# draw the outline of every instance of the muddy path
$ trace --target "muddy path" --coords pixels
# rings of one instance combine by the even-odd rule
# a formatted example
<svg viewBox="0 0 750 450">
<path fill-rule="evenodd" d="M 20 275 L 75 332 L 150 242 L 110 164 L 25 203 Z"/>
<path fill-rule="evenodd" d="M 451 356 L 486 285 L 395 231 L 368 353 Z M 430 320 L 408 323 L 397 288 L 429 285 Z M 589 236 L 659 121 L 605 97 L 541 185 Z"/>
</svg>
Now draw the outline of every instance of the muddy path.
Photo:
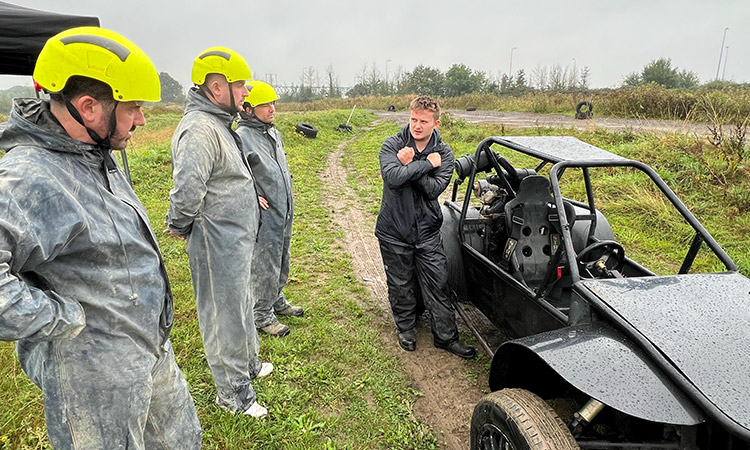
<svg viewBox="0 0 750 450">
<path fill-rule="evenodd" d="M 327 168 L 321 176 L 326 187 L 325 202 L 335 221 L 344 231 L 344 248 L 351 256 L 356 279 L 367 287 L 378 304 L 373 314 L 374 323 L 379 329 L 383 348 L 392 353 L 406 370 L 414 388 L 424 394 L 415 400 L 414 415 L 431 427 L 437 435 L 441 449 L 464 450 L 470 447 L 470 420 L 474 406 L 487 390 L 487 374 L 471 375 L 471 365 L 456 357 L 433 347 L 429 324 L 419 321 L 417 329 L 417 351 L 405 352 L 399 347 L 387 297 L 385 275 L 377 241 L 373 233 L 376 218 L 361 205 L 347 185 L 347 171 L 343 164 L 343 154 L 353 139 L 339 145 L 328 157 Z M 580 120 L 560 115 L 544 115 L 490 111 L 447 111 L 470 123 L 489 123 L 504 124 L 508 127 L 541 127 L 556 126 L 589 129 L 600 127 L 612 130 L 649 131 L 672 131 L 703 134 L 706 125 L 669 121 L 649 121 L 603 118 Z M 398 112 L 373 111 L 377 117 L 374 124 L 389 120 L 405 125 L 408 121 L 408 111 Z M 503 341 L 502 335 L 488 339 L 493 346 Z M 467 332 L 464 323 L 458 318 L 459 330 Z M 469 317 L 475 327 L 482 318 Z M 362 305 L 364 310 L 373 310 L 366 305 Z"/>
</svg>

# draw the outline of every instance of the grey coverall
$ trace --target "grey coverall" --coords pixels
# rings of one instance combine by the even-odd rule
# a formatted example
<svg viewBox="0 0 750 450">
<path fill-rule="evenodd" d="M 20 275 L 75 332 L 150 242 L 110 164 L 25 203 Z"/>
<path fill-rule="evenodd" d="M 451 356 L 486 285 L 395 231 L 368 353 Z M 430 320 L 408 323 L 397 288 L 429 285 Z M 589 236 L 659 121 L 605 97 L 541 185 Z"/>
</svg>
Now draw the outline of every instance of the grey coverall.
<svg viewBox="0 0 750 450">
<path fill-rule="evenodd" d="M 9 121 L 0 131 L 0 147 L 8 152 L 0 161 L 0 340 L 17 341 L 17 354 L 24 371 L 43 392 L 48 436 L 53 447 L 60 449 L 200 449 L 201 429 L 187 384 L 175 362 L 168 336 L 173 319 L 172 294 L 158 247 L 144 209 L 109 151 L 70 138 L 52 115 L 47 100 L 16 99 Z"/>
<path fill-rule="evenodd" d="M 291 176 L 286 158 L 280 133 L 273 125 L 264 123 L 254 117 L 239 121 L 237 132 L 242 141 L 242 149 L 250 164 L 256 180 L 258 193 L 268 201 L 268 209 L 261 211 L 262 221 L 253 255 L 252 276 L 252 291 L 255 304 L 254 310 L 256 327 L 261 328 L 269 325 L 277 320 L 275 312 L 281 311 L 290 306 L 283 292 L 289 276 L 291 239 L 294 208 Z"/>
<path fill-rule="evenodd" d="M 174 232 L 187 236 L 187 248 L 204 348 L 218 394 L 218 404 L 234 412 L 243 412 L 257 400 L 251 383 L 261 368 L 258 352 L 260 343 L 254 323 L 250 281 L 251 259 L 260 219 L 258 200 L 252 173 L 242 153 L 238 136 L 230 128 L 234 117 L 208 100 L 196 87 L 189 91 L 184 116 L 175 130 L 172 141 L 172 158 L 174 186 L 170 193 L 170 208 L 167 214 L 168 228 Z"/>
</svg>

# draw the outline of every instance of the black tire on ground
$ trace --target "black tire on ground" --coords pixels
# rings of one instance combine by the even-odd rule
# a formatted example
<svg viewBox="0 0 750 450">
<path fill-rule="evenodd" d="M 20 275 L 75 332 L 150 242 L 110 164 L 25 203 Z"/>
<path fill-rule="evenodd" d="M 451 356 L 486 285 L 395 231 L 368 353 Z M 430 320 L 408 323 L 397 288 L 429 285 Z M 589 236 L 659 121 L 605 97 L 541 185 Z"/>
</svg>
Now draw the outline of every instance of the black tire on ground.
<svg viewBox="0 0 750 450">
<path fill-rule="evenodd" d="M 296 125 L 295 131 L 309 138 L 314 138 L 317 136 L 318 132 L 317 128 L 310 124 L 301 122 Z"/>
<path fill-rule="evenodd" d="M 470 106 L 466 108 L 466 111 L 475 111 L 478 109 L 474 106 Z"/>
<path fill-rule="evenodd" d="M 582 101 L 577 104 L 576 108 L 576 112 L 575 119 L 590 119 L 593 115 L 593 107 L 590 101 Z"/>
<path fill-rule="evenodd" d="M 396 110 L 396 109 L 395 105 L 390 105 L 387 110 L 390 112 L 395 112 Z"/>
<path fill-rule="evenodd" d="M 471 450 L 513 449 L 518 450 L 581 450 L 563 422 L 557 415 L 541 398 L 524 389 L 504 389 L 486 395 L 475 407 L 471 423 Z"/>
</svg>

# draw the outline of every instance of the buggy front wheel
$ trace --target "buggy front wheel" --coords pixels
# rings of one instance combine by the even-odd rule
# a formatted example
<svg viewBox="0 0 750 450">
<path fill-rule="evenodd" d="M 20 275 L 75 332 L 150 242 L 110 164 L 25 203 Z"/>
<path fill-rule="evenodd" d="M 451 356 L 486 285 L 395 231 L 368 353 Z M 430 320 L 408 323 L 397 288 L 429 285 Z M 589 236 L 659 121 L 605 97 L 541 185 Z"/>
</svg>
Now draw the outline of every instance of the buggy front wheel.
<svg viewBox="0 0 750 450">
<path fill-rule="evenodd" d="M 475 407 L 471 423 L 471 450 L 580 450 L 569 430 L 553 410 L 540 398 L 529 391 L 522 389 L 505 389 L 487 394 Z"/>
</svg>

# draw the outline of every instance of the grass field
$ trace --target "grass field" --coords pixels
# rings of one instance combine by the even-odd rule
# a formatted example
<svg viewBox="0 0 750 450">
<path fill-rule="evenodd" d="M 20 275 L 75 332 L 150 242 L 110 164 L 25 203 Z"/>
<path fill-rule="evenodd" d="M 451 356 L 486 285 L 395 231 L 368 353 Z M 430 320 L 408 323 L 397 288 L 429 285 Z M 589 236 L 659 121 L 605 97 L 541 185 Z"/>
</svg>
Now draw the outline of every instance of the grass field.
<svg viewBox="0 0 750 450">
<path fill-rule="evenodd" d="M 214 405 L 215 390 L 203 355 L 184 243 L 161 234 L 171 180 L 169 141 L 180 114 L 171 110 L 150 113 L 147 126 L 137 131 L 128 155 L 135 188 L 147 209 L 159 237 L 175 296 L 175 323 L 172 340 L 178 362 L 188 380 L 204 430 L 204 449 L 432 449 L 438 446 L 435 432 L 413 415 L 413 404 L 418 395 L 393 357 L 384 351 L 370 310 L 377 307 L 367 290 L 354 277 L 349 256 L 341 249 L 342 232 L 333 221 L 323 202 L 323 185 L 319 175 L 326 165 L 326 156 L 342 142 L 355 137 L 345 152 L 345 163 L 350 174 L 349 183 L 372 214 L 377 214 L 381 188 L 376 155 L 384 138 L 398 130 L 399 125 L 384 123 L 371 127 L 372 116 L 359 112 L 353 116 L 354 136 L 332 131 L 350 115 L 348 109 L 305 113 L 286 113 L 278 117 L 278 126 L 283 135 L 294 180 L 296 210 L 292 248 L 292 281 L 285 291 L 291 302 L 306 307 L 307 317 L 290 319 L 293 334 L 283 339 L 263 339 L 261 357 L 275 364 L 275 373 L 255 383 L 261 402 L 269 407 L 270 416 L 262 421 L 228 415 Z M 585 141 L 627 157 L 643 160 L 656 169 L 732 256 L 743 274 L 750 275 L 750 261 L 746 249 L 750 218 L 750 189 L 747 169 L 689 136 L 621 133 L 536 128 L 527 130 L 505 130 L 509 134 L 574 135 Z M 663 206 L 642 185 L 642 180 L 613 172 L 599 186 L 609 200 L 600 205 L 615 228 L 631 230 L 617 237 L 637 260 L 659 263 L 684 238 L 682 231 L 655 230 L 649 218 L 663 215 Z M 14 343 L 0 343 L 0 449 L 47 449 L 41 393 L 23 374 L 14 355 Z M 472 152 L 483 137 L 501 134 L 501 129 L 447 120 L 442 128 L 444 138 L 459 156 Z M 293 133 L 298 121 L 312 122 L 321 132 L 313 141 Z M 486 362 L 466 362 L 476 371 L 487 371 Z"/>
</svg>

